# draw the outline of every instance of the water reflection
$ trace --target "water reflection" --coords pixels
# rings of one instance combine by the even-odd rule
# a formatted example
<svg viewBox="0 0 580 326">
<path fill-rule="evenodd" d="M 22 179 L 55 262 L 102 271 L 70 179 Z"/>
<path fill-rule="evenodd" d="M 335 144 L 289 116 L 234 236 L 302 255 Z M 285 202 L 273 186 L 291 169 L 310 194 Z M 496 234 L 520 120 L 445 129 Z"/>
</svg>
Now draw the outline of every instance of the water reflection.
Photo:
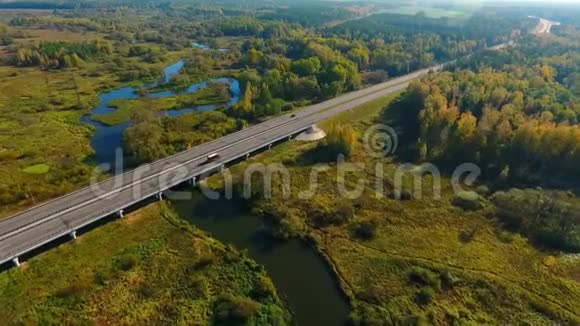
<svg viewBox="0 0 580 326">
<path fill-rule="evenodd" d="M 82 117 L 81 121 L 95 127 L 95 132 L 91 141 L 91 145 L 95 151 L 95 160 L 97 164 L 108 163 L 114 168 L 115 166 L 115 151 L 123 146 L 123 139 L 124 131 L 132 125 L 132 121 L 125 122 L 117 125 L 109 126 L 92 119 L 92 115 L 112 114 L 116 109 L 109 106 L 110 102 L 116 99 L 135 99 L 139 98 L 138 89 L 134 87 L 124 87 L 103 93 L 99 95 L 100 101 L 99 105 L 92 110 L 91 114 Z M 170 117 L 177 117 L 188 113 L 212 110 L 222 107 L 229 107 L 239 102 L 241 95 L 239 82 L 236 79 L 224 77 L 209 80 L 191 85 L 184 90 L 176 91 L 164 91 L 146 94 L 145 97 L 154 98 L 160 98 L 193 93 L 198 91 L 214 83 L 223 83 L 228 84 L 231 97 L 227 103 L 196 106 L 194 107 L 163 111 L 159 114 Z M 182 70 L 185 63 L 181 60 L 164 68 L 163 83 L 168 83 L 172 78 Z M 124 156 L 124 168 L 132 166 L 134 162 L 129 156 Z M 159 82 L 147 85 L 147 89 L 159 86 Z"/>
</svg>

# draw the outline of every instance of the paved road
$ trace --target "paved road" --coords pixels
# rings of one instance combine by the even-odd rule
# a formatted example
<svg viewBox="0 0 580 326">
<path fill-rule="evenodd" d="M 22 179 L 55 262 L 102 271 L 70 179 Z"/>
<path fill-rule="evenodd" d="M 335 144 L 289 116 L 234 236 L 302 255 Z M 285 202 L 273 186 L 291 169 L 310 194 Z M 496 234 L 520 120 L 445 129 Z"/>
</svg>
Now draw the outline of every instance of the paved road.
<svg viewBox="0 0 580 326">
<path fill-rule="evenodd" d="M 409 81 L 427 73 L 427 68 L 402 77 L 346 94 L 324 102 L 306 107 L 294 114 L 287 114 L 203 144 L 189 150 L 111 178 L 94 186 L 85 188 L 39 205 L 0 221 L 0 265 L 45 244 L 68 234 L 80 228 L 119 211 L 146 198 L 153 196 L 173 186 L 208 172 L 218 170 L 224 164 L 283 139 L 305 130 L 315 123 L 362 104 L 406 88 Z M 219 153 L 220 159 L 210 163 L 204 162 L 209 153 Z M 442 66 L 435 66 L 429 69 L 439 70 Z"/>
</svg>

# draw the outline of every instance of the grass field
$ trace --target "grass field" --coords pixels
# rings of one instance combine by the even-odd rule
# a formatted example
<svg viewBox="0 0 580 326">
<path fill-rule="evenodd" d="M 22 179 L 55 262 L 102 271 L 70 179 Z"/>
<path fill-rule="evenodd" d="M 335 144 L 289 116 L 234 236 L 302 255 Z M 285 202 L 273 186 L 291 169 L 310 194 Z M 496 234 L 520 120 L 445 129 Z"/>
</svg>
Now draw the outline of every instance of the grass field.
<svg viewBox="0 0 580 326">
<path fill-rule="evenodd" d="M 104 36 L 94 32 L 85 32 L 81 33 L 64 30 L 36 29 L 20 29 L 28 37 L 21 39 L 16 39 L 16 42 L 20 44 L 32 43 L 45 42 L 64 41 L 71 42 L 83 42 L 92 41 L 98 38 Z"/>
<path fill-rule="evenodd" d="M 0 274 L 0 320 L 26 324 L 149 324 L 170 323 L 204 325 L 213 323 L 239 321 L 258 325 L 273 324 L 284 325 L 290 317 L 277 295 L 274 287 L 261 266 L 230 247 L 225 246 L 177 217 L 165 203 L 156 203 L 126 216 L 124 219 L 107 224 L 53 250 L 35 257 L 19 268 Z"/>
<path fill-rule="evenodd" d="M 319 249 L 330 261 L 352 303 L 354 320 L 369 323 L 388 320 L 392 323 L 425 321 L 437 324 L 455 323 L 548 325 L 553 323 L 576 324 L 580 323 L 580 264 L 577 257 L 541 251 L 533 247 L 526 238 L 505 230 L 499 225 L 491 206 L 475 212 L 464 211 L 450 204 L 453 194 L 448 178 L 442 179 L 442 196 L 440 200 L 432 200 L 433 177 L 425 177 L 423 185 L 424 199 L 402 200 L 391 199 L 387 185 L 386 194 L 377 199 L 374 190 L 375 170 L 378 163 L 391 180 L 400 163 L 392 158 L 372 158 L 360 147 L 348 161 L 364 166 L 346 180 L 347 187 L 353 190 L 359 177 L 367 181 L 364 194 L 355 200 L 338 200 L 336 163 L 331 163 L 329 170 L 318 174 L 318 190 L 315 196 L 307 200 L 301 199 L 296 194 L 309 188 L 310 173 L 314 163 L 310 154 L 317 148 L 315 143 L 288 142 L 230 169 L 236 182 L 240 182 L 244 168 L 253 163 L 283 163 L 289 170 L 291 178 L 291 198 L 283 198 L 282 192 L 275 187 L 272 199 L 252 200 L 255 213 L 286 221 L 290 224 L 308 226 L 291 229 L 314 239 Z M 393 98 L 386 98 L 340 115 L 320 125 L 328 127 L 332 123 L 348 123 L 361 134 L 378 119 L 383 107 Z M 355 234 L 361 225 L 373 224 L 377 228 L 370 239 L 362 239 Z M 223 183 L 218 175 L 206 181 L 211 187 L 220 189 Z M 403 179 L 404 189 L 413 190 L 413 178 L 408 175 Z M 351 210 L 352 216 L 338 222 L 331 220 Z M 322 225 L 317 221 L 322 216 L 332 221 Z"/>
</svg>

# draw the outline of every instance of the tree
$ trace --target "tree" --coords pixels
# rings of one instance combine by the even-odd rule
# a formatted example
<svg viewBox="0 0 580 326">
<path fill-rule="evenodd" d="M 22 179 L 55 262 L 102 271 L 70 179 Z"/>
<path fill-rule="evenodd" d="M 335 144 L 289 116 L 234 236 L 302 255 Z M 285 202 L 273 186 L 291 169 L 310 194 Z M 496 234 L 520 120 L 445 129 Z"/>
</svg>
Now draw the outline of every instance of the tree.
<svg viewBox="0 0 580 326">
<path fill-rule="evenodd" d="M 143 161 L 153 161 L 162 158 L 168 154 L 163 144 L 163 135 L 164 131 L 159 118 L 155 113 L 149 110 L 144 109 L 137 112 L 134 117 L 134 125 L 126 129 L 124 137 L 127 150 Z"/>
<path fill-rule="evenodd" d="M 309 57 L 311 58 L 302 59 L 292 62 L 291 67 L 291 71 L 303 77 L 317 74 L 321 69 L 321 64 L 320 60 L 316 57 Z"/>
<path fill-rule="evenodd" d="M 345 124 L 333 124 L 328 128 L 327 135 L 323 142 L 320 143 L 319 148 L 328 159 L 336 159 L 337 155 L 341 154 L 348 158 L 355 150 L 357 146 L 357 136 L 355 131 L 351 125 Z"/>
<path fill-rule="evenodd" d="M 358 47 L 351 49 L 347 54 L 348 58 L 357 64 L 359 68 L 365 68 L 369 65 L 370 61 L 370 57 L 369 50 L 365 47 Z"/>
<path fill-rule="evenodd" d="M 237 107 L 238 109 L 239 116 L 247 116 L 252 112 L 253 106 L 252 102 L 253 100 L 254 94 L 254 90 L 251 83 L 248 82 L 245 89 L 244 94 L 240 103 Z"/>
</svg>

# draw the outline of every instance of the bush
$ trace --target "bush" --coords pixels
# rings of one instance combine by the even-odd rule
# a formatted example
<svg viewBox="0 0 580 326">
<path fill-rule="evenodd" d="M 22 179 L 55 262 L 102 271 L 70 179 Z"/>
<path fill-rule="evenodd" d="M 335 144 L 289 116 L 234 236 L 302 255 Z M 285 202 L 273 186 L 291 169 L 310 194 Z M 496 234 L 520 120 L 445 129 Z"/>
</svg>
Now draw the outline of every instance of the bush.
<svg viewBox="0 0 580 326">
<path fill-rule="evenodd" d="M 217 324 L 225 324 L 227 325 L 245 323 L 255 316 L 257 313 L 259 308 L 259 304 L 251 299 L 243 297 L 235 297 L 231 295 L 225 295 L 223 296 L 219 297 L 214 308 L 214 318 Z"/>
<path fill-rule="evenodd" d="M 386 81 L 388 78 L 388 74 L 386 71 L 382 70 L 376 70 L 368 73 L 364 75 L 363 79 L 366 84 L 377 84 Z"/>
<path fill-rule="evenodd" d="M 461 280 L 448 271 L 444 271 L 440 273 L 440 279 L 444 288 L 449 289 L 454 287 L 454 286 Z"/>
<path fill-rule="evenodd" d="M 345 203 L 337 203 L 335 209 L 331 210 L 327 208 L 318 207 L 317 205 L 311 205 L 308 209 L 306 213 L 307 217 L 312 221 L 318 226 L 323 227 L 331 225 L 341 225 L 347 222 L 354 217 L 354 208 L 351 202 L 347 202 Z"/>
<path fill-rule="evenodd" d="M 188 296 L 195 299 L 206 298 L 211 295 L 210 283 L 206 277 L 200 275 L 194 271 L 186 273 L 186 285 L 187 287 L 186 292 Z"/>
<path fill-rule="evenodd" d="M 327 136 L 319 146 L 319 150 L 327 160 L 336 160 L 337 156 L 342 154 L 346 157 L 350 156 L 355 149 L 357 141 L 356 133 L 351 125 L 335 124 L 328 129 Z"/>
<path fill-rule="evenodd" d="M 471 191 L 462 191 L 458 193 L 452 200 L 452 204 L 465 210 L 469 211 L 473 211 L 478 210 L 484 207 L 482 200 L 478 193 Z"/>
<path fill-rule="evenodd" d="M 253 292 L 253 297 L 257 299 L 262 299 L 275 296 L 276 294 L 276 289 L 271 279 L 265 276 L 259 276 L 255 286 L 252 292 Z"/>
<path fill-rule="evenodd" d="M 428 304 L 433 301 L 433 299 L 435 296 L 435 290 L 432 289 L 434 288 L 428 287 L 422 287 L 417 293 L 415 299 L 418 304 L 424 305 Z"/>
<path fill-rule="evenodd" d="M 474 229 L 470 230 L 461 230 L 459 236 L 459 240 L 463 243 L 468 243 L 472 241 L 475 237 L 477 230 L 478 229 Z"/>
<path fill-rule="evenodd" d="M 401 324 L 405 320 L 398 312 L 394 312 L 378 306 L 370 306 L 364 305 L 359 307 L 358 307 L 351 313 L 350 317 L 350 321 L 352 325 L 356 326 L 385 325 L 390 325 Z"/>
<path fill-rule="evenodd" d="M 355 211 L 352 203 L 351 202 L 343 201 L 339 201 L 336 203 L 336 207 L 334 215 L 334 220 L 333 224 L 341 225 L 349 221 L 354 217 L 355 213 Z"/>
<path fill-rule="evenodd" d="M 75 284 L 68 286 L 57 291 L 56 290 L 55 297 L 57 297 L 63 299 L 69 299 L 67 298 L 77 297 L 83 294 L 87 289 L 87 288 L 79 284 Z"/>
<path fill-rule="evenodd" d="M 304 221 L 299 217 L 292 215 L 288 215 L 290 216 L 285 217 L 278 221 L 274 228 L 273 236 L 279 239 L 283 239 L 284 240 L 299 237 L 304 233 L 307 227 Z"/>
<path fill-rule="evenodd" d="M 113 271 L 111 269 L 107 268 L 101 268 L 96 272 L 95 277 L 95 282 L 99 285 L 103 286 L 107 284 L 109 280 L 110 280 L 115 276 Z"/>
<path fill-rule="evenodd" d="M 282 111 L 290 111 L 294 109 L 295 108 L 293 103 L 287 103 L 282 106 Z"/>
<path fill-rule="evenodd" d="M 441 289 L 441 281 L 438 275 L 430 270 L 415 266 L 409 270 L 408 274 L 409 280 L 413 283 L 423 286 L 428 286 L 438 291 Z"/>
<path fill-rule="evenodd" d="M 131 269 L 139 263 L 141 259 L 139 255 L 131 253 L 129 253 L 121 256 L 116 259 L 115 264 L 114 264 L 116 268 L 123 271 L 127 271 Z"/>
<path fill-rule="evenodd" d="M 368 240 L 373 239 L 376 235 L 377 225 L 376 221 L 372 220 L 368 220 L 364 221 L 361 221 L 355 222 L 352 231 L 354 237 L 364 240 Z"/>
</svg>

